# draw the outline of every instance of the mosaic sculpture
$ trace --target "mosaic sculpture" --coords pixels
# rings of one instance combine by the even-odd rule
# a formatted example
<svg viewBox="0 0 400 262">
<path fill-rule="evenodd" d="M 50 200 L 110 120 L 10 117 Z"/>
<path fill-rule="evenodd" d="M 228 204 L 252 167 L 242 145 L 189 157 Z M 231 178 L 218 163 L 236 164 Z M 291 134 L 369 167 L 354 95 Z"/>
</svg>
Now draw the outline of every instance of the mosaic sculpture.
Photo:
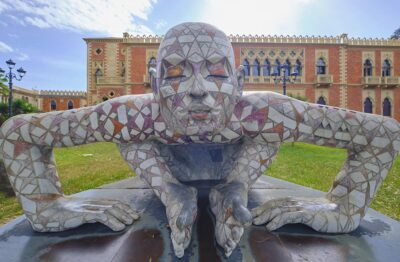
<svg viewBox="0 0 400 262">
<path fill-rule="evenodd" d="M 240 240 L 246 226 L 264 224 L 270 231 L 290 223 L 303 223 L 320 232 L 348 232 L 356 229 L 371 203 L 377 189 L 388 173 L 400 147 L 400 125 L 392 118 L 307 103 L 272 92 L 246 93 L 242 95 L 244 72 L 242 66 L 235 70 L 234 53 L 229 40 L 224 33 L 210 25 L 201 23 L 184 23 L 170 29 L 159 47 L 157 69 L 151 69 L 151 84 L 155 94 L 122 96 L 91 107 L 38 114 L 20 115 L 10 119 L 1 127 L 0 146 L 9 179 L 34 230 L 44 232 L 61 231 L 87 223 L 100 222 L 114 230 L 121 230 L 138 218 L 138 214 L 126 204 L 113 200 L 93 200 L 64 195 L 58 177 L 52 148 L 72 146 L 101 141 L 115 142 L 119 147 L 122 155 L 136 174 L 146 181 L 165 206 L 176 256 L 182 257 L 191 239 L 191 230 L 197 214 L 197 190 L 184 182 L 198 180 L 219 180 L 219 184 L 211 189 L 209 200 L 216 219 L 215 232 L 217 241 L 229 256 Z M 265 171 L 277 153 L 281 142 L 298 141 L 347 149 L 348 157 L 331 188 L 324 198 L 289 198 L 273 199 L 249 212 L 247 205 L 249 188 Z"/>
</svg>

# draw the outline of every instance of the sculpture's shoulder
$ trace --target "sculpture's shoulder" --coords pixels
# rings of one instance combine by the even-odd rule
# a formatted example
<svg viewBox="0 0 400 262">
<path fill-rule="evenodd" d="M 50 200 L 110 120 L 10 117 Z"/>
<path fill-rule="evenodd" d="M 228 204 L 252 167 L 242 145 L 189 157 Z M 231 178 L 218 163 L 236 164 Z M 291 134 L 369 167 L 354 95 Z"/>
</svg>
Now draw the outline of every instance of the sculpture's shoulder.
<svg viewBox="0 0 400 262">
<path fill-rule="evenodd" d="M 263 105 L 266 106 L 268 105 L 268 101 L 277 100 L 277 99 L 282 100 L 290 100 L 291 98 L 280 94 L 275 92 L 267 91 L 245 91 L 240 99 L 238 104 L 247 105 L 259 106 Z"/>
<path fill-rule="evenodd" d="M 146 107 L 151 107 L 159 104 L 155 101 L 154 97 L 155 96 L 151 93 L 147 94 L 129 95 L 122 96 L 112 99 L 106 101 L 98 105 L 109 104 L 110 104 L 114 106 L 121 106 L 123 105 L 127 107 L 134 107 L 140 110 Z"/>
</svg>

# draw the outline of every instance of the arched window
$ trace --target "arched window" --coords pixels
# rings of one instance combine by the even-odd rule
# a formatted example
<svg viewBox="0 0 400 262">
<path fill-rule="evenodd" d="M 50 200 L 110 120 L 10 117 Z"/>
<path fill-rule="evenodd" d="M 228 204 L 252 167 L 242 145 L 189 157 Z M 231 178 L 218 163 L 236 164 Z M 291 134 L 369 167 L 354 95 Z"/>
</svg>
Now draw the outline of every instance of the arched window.
<svg viewBox="0 0 400 262">
<path fill-rule="evenodd" d="M 326 73 L 326 64 L 323 58 L 319 58 L 317 61 L 316 68 L 317 66 L 317 74 L 320 75 L 325 75 Z"/>
<path fill-rule="evenodd" d="M 389 99 L 389 98 L 386 97 L 383 102 L 383 116 L 391 116 L 391 103 Z"/>
<path fill-rule="evenodd" d="M 317 101 L 317 104 L 326 105 L 326 102 L 323 96 L 320 96 Z"/>
<path fill-rule="evenodd" d="M 156 58 L 152 57 L 151 57 L 148 64 L 148 69 L 152 68 L 156 68 L 156 64 L 157 64 Z"/>
<path fill-rule="evenodd" d="M 388 59 L 385 59 L 382 66 L 382 75 L 383 77 L 388 76 L 392 75 L 391 74 L 391 65 Z"/>
<path fill-rule="evenodd" d="M 55 100 L 51 100 L 51 110 L 56 110 L 57 108 L 57 104 Z"/>
<path fill-rule="evenodd" d="M 243 64 L 245 76 L 249 76 L 250 74 L 250 67 L 249 63 L 247 59 L 246 58 L 243 62 Z"/>
<path fill-rule="evenodd" d="M 373 111 L 373 104 L 370 98 L 368 97 L 367 97 L 364 102 L 364 112 L 368 113 L 372 113 Z"/>
<path fill-rule="evenodd" d="M 252 75 L 255 76 L 260 76 L 260 65 L 258 60 L 256 59 L 255 59 L 253 64 L 252 71 Z"/>
<path fill-rule="evenodd" d="M 283 67 L 284 65 L 285 71 L 285 76 L 290 76 L 291 74 L 291 64 L 289 60 L 287 59 L 284 64 Z"/>
<path fill-rule="evenodd" d="M 298 76 L 301 76 L 302 74 L 302 65 L 300 60 L 298 58 L 296 61 L 295 69 L 297 73 Z"/>
<path fill-rule="evenodd" d="M 270 74 L 270 63 L 267 58 L 264 62 L 263 69 L 263 76 L 269 76 Z"/>
<path fill-rule="evenodd" d="M 276 58 L 275 63 L 273 67 L 273 75 L 280 76 L 281 72 L 280 73 L 281 69 L 281 65 L 279 60 L 277 59 Z"/>
<path fill-rule="evenodd" d="M 95 72 L 95 76 L 98 77 L 103 75 L 101 69 L 99 68 L 97 68 Z"/>
<path fill-rule="evenodd" d="M 73 103 L 70 99 L 68 102 L 68 103 L 67 107 L 68 105 L 68 109 L 73 109 L 74 108 Z"/>
<path fill-rule="evenodd" d="M 366 59 L 364 64 L 364 68 L 363 73 L 364 71 L 364 77 L 367 76 L 372 76 L 372 64 L 370 60 L 368 59 Z"/>
</svg>

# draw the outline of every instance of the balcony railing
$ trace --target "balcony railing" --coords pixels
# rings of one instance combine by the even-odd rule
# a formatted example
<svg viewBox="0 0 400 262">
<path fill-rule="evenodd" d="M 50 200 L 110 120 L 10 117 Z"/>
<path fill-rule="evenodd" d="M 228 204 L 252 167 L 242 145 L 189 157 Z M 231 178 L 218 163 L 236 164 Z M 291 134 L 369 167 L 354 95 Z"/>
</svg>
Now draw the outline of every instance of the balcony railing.
<svg viewBox="0 0 400 262">
<path fill-rule="evenodd" d="M 245 82 L 248 83 L 253 83 L 258 84 L 256 83 L 265 84 L 275 84 L 273 76 L 245 76 Z M 299 84 L 303 83 L 302 76 L 298 76 L 295 80 L 294 82 L 295 84 Z M 280 76 L 276 77 L 279 78 L 279 77 Z M 289 81 L 288 82 L 289 84 Z"/>
<path fill-rule="evenodd" d="M 377 87 L 381 85 L 381 77 L 377 76 L 366 76 L 362 78 L 362 82 L 365 89 L 366 88 Z"/>
<path fill-rule="evenodd" d="M 386 88 L 398 86 L 400 85 L 400 77 L 396 77 L 386 76 L 387 77 L 382 77 L 382 86 Z"/>
<path fill-rule="evenodd" d="M 96 83 L 101 85 L 102 84 L 123 84 L 125 82 L 125 78 L 123 77 L 97 77 L 96 79 Z"/>
<path fill-rule="evenodd" d="M 315 83 L 317 87 L 322 86 L 330 86 L 333 82 L 333 76 L 331 75 L 326 74 L 324 75 L 316 75 L 315 79 Z"/>
</svg>

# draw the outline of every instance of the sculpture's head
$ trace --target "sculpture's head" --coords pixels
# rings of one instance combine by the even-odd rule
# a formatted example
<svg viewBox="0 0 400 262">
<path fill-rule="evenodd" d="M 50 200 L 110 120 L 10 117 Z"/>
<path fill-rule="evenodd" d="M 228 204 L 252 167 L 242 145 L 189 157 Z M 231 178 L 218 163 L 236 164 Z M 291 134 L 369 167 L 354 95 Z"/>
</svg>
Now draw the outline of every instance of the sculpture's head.
<svg viewBox="0 0 400 262">
<path fill-rule="evenodd" d="M 157 69 L 151 69 L 151 84 L 157 100 L 160 104 L 161 113 L 171 131 L 189 135 L 209 135 L 214 134 L 222 130 L 231 117 L 235 106 L 242 93 L 244 73 L 242 68 L 235 69 L 233 48 L 227 36 L 221 31 L 213 26 L 203 23 L 183 23 L 172 28 L 167 32 L 159 48 L 157 62 Z"/>
</svg>

